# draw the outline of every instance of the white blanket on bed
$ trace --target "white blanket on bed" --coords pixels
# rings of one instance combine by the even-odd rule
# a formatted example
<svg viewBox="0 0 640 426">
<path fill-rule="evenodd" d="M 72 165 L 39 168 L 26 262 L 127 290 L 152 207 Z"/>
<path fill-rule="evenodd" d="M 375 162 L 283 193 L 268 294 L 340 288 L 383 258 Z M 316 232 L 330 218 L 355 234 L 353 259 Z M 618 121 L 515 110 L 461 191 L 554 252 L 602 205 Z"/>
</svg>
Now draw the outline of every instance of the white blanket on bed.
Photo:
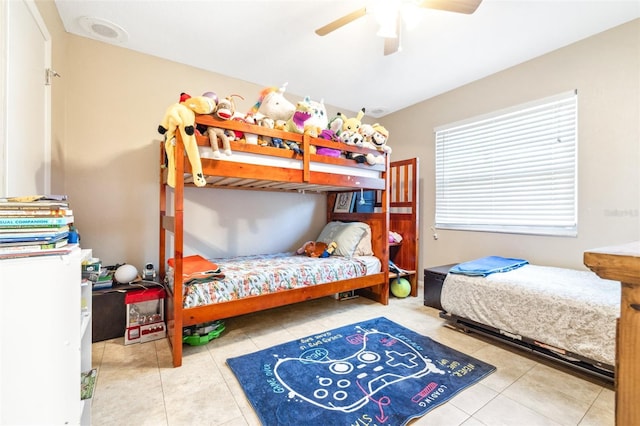
<svg viewBox="0 0 640 426">
<path fill-rule="evenodd" d="M 443 284 L 441 303 L 444 311 L 514 334 L 529 338 L 611 365 L 615 365 L 616 320 L 620 314 L 620 282 L 602 279 L 590 272 L 532 265 L 527 265 L 509 272 L 492 274 L 486 277 L 477 277 L 449 274 Z"/>
</svg>

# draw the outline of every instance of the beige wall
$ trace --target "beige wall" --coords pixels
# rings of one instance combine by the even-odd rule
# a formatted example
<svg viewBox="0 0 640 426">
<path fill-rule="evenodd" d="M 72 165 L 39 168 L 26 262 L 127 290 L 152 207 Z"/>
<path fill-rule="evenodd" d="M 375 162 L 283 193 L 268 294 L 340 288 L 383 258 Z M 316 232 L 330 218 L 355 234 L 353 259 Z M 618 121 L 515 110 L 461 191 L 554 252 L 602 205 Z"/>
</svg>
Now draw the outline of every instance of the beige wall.
<svg viewBox="0 0 640 426">
<path fill-rule="evenodd" d="M 158 220 L 159 146 L 162 136 L 156 131 L 167 107 L 177 101 L 181 92 L 198 95 L 206 91 L 214 91 L 220 96 L 239 94 L 245 97 L 245 101 L 236 99 L 238 110 L 246 113 L 255 102 L 262 87 L 250 83 L 65 33 L 53 1 L 42 0 L 37 3 L 48 26 L 53 29 L 54 66 L 63 77 L 56 84 L 53 102 L 56 150 L 54 191 L 68 194 L 84 247 L 90 248 L 107 264 L 126 262 L 141 268 L 147 261 L 157 265 L 158 249 Z M 210 256 L 288 251 L 317 236 L 325 219 L 325 197 L 317 194 L 289 194 L 268 192 L 219 190 L 203 191 L 186 189 L 185 214 L 185 254 L 198 253 Z M 295 102 L 306 94 L 287 94 L 288 100 Z M 329 115 L 338 112 L 328 104 Z"/>
<path fill-rule="evenodd" d="M 396 159 L 418 156 L 421 162 L 421 266 L 455 262 L 490 254 L 526 257 L 536 263 L 580 267 L 583 249 L 639 239 L 639 127 L 639 20 L 623 26 L 380 119 L 391 132 L 390 142 Z M 108 263 L 127 262 L 140 267 L 149 260 L 157 264 L 158 234 L 158 145 L 161 138 L 156 129 L 166 107 L 175 102 L 181 91 L 197 94 L 211 90 L 222 96 L 237 93 L 247 98 L 237 105 L 244 112 L 255 102 L 260 86 L 65 33 L 52 1 L 39 0 L 38 5 L 53 37 L 54 67 L 62 74 L 53 91 L 54 191 L 69 194 L 84 246 L 94 248 L 94 253 Z M 579 90 L 579 237 L 557 238 L 439 230 L 440 240 L 432 240 L 429 229 L 434 217 L 433 127 L 575 88 Z M 323 196 L 218 190 L 207 191 L 187 190 L 186 254 L 197 252 L 210 256 L 286 250 L 317 235 L 324 219 Z M 610 212 L 633 210 L 636 216 L 614 216 Z M 299 98 L 290 93 L 290 101 Z M 329 108 L 330 117 L 336 109 Z"/>
<path fill-rule="evenodd" d="M 389 143 L 394 149 L 393 158 L 419 156 L 421 183 L 421 267 L 458 262 L 488 255 L 522 257 L 539 264 L 581 268 L 583 251 L 590 248 L 628 242 L 640 239 L 640 19 L 631 22 L 400 111 L 383 119 L 390 131 Z M 435 200 L 434 161 L 434 127 L 567 91 L 578 89 L 579 114 L 578 135 L 578 238 L 514 235 L 493 233 L 438 230 L 439 239 L 435 242 L 430 229 L 434 221 Z"/>
</svg>

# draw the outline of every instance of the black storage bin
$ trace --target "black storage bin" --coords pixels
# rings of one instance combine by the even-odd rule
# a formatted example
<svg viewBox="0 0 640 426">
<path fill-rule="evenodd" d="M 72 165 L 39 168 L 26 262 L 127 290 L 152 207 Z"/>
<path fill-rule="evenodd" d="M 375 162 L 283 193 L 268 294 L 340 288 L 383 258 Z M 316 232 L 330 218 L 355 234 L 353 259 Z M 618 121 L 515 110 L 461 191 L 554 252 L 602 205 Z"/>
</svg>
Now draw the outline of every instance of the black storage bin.
<svg viewBox="0 0 640 426">
<path fill-rule="evenodd" d="M 449 270 L 457 264 L 449 264 L 440 266 L 425 268 L 424 273 L 424 305 L 427 306 L 442 310 L 440 299 L 443 283 Z"/>
</svg>

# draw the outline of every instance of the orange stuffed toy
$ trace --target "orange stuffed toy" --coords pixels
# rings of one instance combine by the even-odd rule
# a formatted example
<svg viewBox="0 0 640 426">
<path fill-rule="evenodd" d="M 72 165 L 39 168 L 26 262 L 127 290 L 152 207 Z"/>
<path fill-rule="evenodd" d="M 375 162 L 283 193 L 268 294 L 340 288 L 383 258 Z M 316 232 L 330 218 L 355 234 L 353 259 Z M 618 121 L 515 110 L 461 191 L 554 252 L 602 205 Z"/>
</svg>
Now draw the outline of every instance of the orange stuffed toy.
<svg viewBox="0 0 640 426">
<path fill-rule="evenodd" d="M 338 245 L 334 241 L 328 244 L 323 242 L 309 241 L 296 251 L 297 254 L 304 254 L 309 257 L 313 257 L 315 258 L 319 257 L 323 258 L 328 257 L 333 254 Z"/>
</svg>

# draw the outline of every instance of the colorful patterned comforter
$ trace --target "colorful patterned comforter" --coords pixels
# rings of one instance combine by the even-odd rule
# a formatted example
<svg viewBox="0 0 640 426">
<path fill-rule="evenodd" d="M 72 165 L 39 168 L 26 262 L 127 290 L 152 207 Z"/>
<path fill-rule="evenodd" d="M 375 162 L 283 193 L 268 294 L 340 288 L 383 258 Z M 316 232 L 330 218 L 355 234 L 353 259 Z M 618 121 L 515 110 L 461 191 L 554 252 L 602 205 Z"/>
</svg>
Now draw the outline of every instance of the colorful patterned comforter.
<svg viewBox="0 0 640 426">
<path fill-rule="evenodd" d="M 359 277 L 367 274 L 367 267 L 365 262 L 356 258 L 348 258 L 336 256 L 325 258 L 311 258 L 290 253 L 279 253 L 267 255 L 253 255 L 211 260 L 219 266 L 225 278 L 221 280 L 193 280 L 185 284 L 183 291 L 183 308 L 190 308 L 203 305 L 225 302 L 263 294 Z"/>
</svg>

